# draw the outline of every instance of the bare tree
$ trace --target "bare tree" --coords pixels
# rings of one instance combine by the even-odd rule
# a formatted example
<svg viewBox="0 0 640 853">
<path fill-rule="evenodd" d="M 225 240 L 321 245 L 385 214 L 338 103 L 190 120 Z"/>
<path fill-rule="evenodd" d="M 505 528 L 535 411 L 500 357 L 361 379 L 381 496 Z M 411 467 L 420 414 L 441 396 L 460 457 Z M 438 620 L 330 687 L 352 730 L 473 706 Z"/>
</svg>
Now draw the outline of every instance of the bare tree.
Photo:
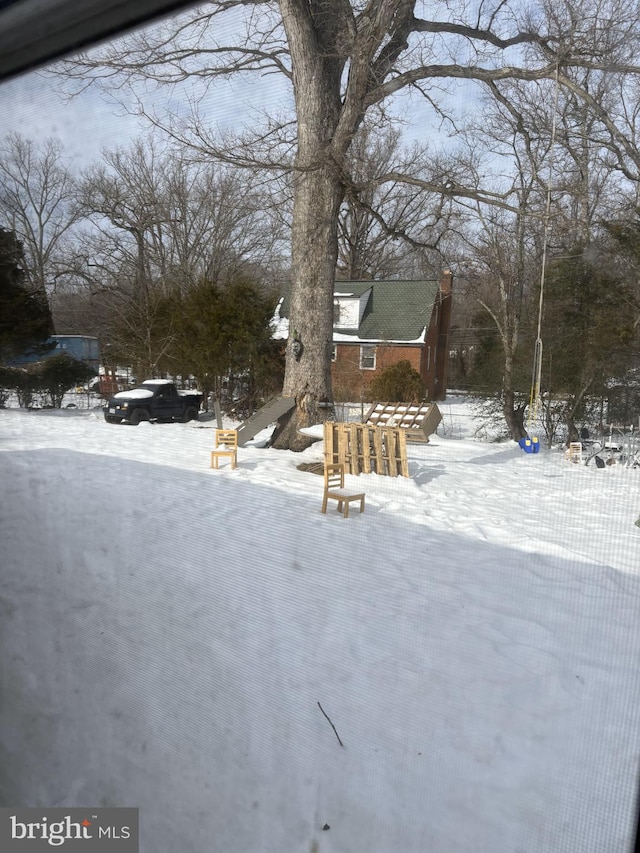
<svg viewBox="0 0 640 853">
<path fill-rule="evenodd" d="M 135 270 L 138 282 L 164 289 L 187 289 L 204 278 L 221 283 L 240 273 L 257 268 L 271 260 L 282 230 L 269 214 L 269 201 L 261 190 L 251 186 L 251 176 L 211 162 L 187 162 L 175 151 L 166 149 L 150 138 L 142 138 L 127 148 L 104 152 L 103 161 L 85 172 L 80 183 L 80 206 L 108 245 L 109 255 Z"/>
<path fill-rule="evenodd" d="M 327 410 L 321 405 L 331 400 L 330 352 L 333 284 L 337 260 L 339 212 L 350 183 L 348 151 L 367 113 L 405 89 L 418 92 L 443 115 L 437 87 L 447 82 L 472 81 L 485 86 L 508 78 L 531 82 L 554 78 L 599 113 L 600 122 L 626 163 L 638 161 L 615 121 L 570 74 L 572 69 L 601 69 L 632 77 L 640 72 L 633 55 L 639 30 L 637 8 L 620 0 L 583 0 L 533 8 L 500 1 L 473 6 L 457 1 L 436 7 L 439 15 L 427 16 L 431 7 L 409 0 L 370 0 L 362 3 L 343 0 L 227 0 L 200 7 L 190 18 L 127 40 L 66 67 L 84 86 L 95 80 L 122 85 L 144 78 L 163 85 L 196 78 L 209 82 L 235 74 L 278 72 L 290 82 L 297 116 L 292 163 L 281 160 L 282 136 L 278 135 L 279 147 L 270 160 L 241 145 L 234 149 L 208 136 L 201 126 L 194 128 L 190 143 L 204 152 L 248 166 L 291 167 L 293 175 L 291 331 L 283 393 L 296 396 L 296 412 L 278 438 L 279 445 L 302 449 L 307 442 L 296 429 L 325 418 Z M 432 180 L 408 180 L 409 184 L 463 199 L 470 198 L 507 206 L 500 194 L 483 190 L 482 186 L 459 187 L 438 175 Z M 237 40 L 222 42 L 220 19 L 231 14 L 237 26 Z M 263 144 L 283 123 L 261 130 L 253 140 Z M 379 178 L 380 183 L 401 179 L 393 172 Z"/>
<path fill-rule="evenodd" d="M 101 304 L 110 307 L 121 354 L 138 366 L 138 371 L 147 375 L 155 373 L 175 334 L 174 323 L 162 314 L 166 296 L 182 294 L 208 280 L 221 287 L 242 275 L 253 275 L 271 260 L 279 234 L 271 219 L 260 190 L 251 186 L 249 175 L 212 162 L 186 162 L 177 153 L 146 137 L 125 148 L 103 153 L 103 160 L 86 171 L 79 183 L 79 207 L 91 225 L 82 236 L 76 269 L 76 283 L 85 282 L 93 293 L 103 291 Z"/>
<path fill-rule="evenodd" d="M 357 132 L 348 154 L 348 172 L 350 179 L 339 214 L 337 278 L 353 279 L 413 277 L 423 264 L 425 256 L 438 265 L 442 264 L 441 250 L 444 239 L 460 216 L 451 199 L 439 192 L 430 191 L 401 182 L 380 182 L 379 177 L 391 171 L 416 178 L 431 174 L 437 168 L 426 145 L 406 147 L 402 144 L 401 131 L 387 122 L 379 125 L 366 120 Z"/>
<path fill-rule="evenodd" d="M 65 274 L 68 265 L 67 252 L 72 230 L 81 216 L 76 203 L 76 184 L 64 163 L 61 143 L 55 139 L 45 139 L 39 144 L 11 132 L 0 143 L 0 222 L 18 235 L 23 244 L 28 276 L 32 287 L 39 292 L 51 296 L 59 277 Z"/>
<path fill-rule="evenodd" d="M 534 347 L 531 330 L 535 328 L 535 318 L 546 258 L 546 243 L 551 232 L 550 225 L 553 216 L 553 233 L 556 244 L 567 220 L 562 203 L 567 193 L 550 193 L 556 141 L 554 114 L 558 111 L 557 97 L 559 90 L 550 80 L 526 87 L 519 80 L 489 84 L 481 121 L 474 118 L 462 132 L 470 149 L 480 147 L 499 159 L 501 169 L 500 182 L 505 193 L 512 201 L 513 211 L 478 208 L 478 218 L 469 232 L 466 252 L 468 292 L 494 324 L 502 351 L 501 373 L 499 380 L 502 413 L 511 437 L 517 440 L 527 434 L 524 417 L 528 398 L 522 394 L 522 376 L 516 376 L 524 330 L 528 333 L 531 349 L 529 364 L 533 363 Z"/>
<path fill-rule="evenodd" d="M 478 300 L 495 324 L 503 350 L 502 381 L 503 414 L 514 439 L 524 434 L 523 414 L 525 406 L 515 393 L 514 368 L 523 340 L 523 329 L 527 333 L 528 359 L 533 363 L 534 351 L 541 357 L 542 338 L 535 342 L 537 322 L 542 323 L 547 266 L 557 258 L 572 258 L 575 264 L 581 263 L 592 242 L 598 240 L 599 224 L 614 206 L 621 189 L 620 162 L 625 158 L 618 146 L 616 159 L 611 156 L 614 141 L 602 120 L 602 107 L 615 114 L 621 76 L 601 69 L 577 68 L 563 71 L 574 87 L 563 88 L 559 81 L 549 80 L 528 86 L 517 80 L 489 83 L 481 122 L 473 122 L 465 132 L 471 148 L 479 145 L 499 158 L 502 171 L 501 184 L 519 210 L 497 225 L 495 217 L 478 211 L 484 228 L 470 234 L 473 289 Z M 597 112 L 576 90 L 591 94 L 601 107 Z M 621 179 L 628 184 L 633 172 L 633 162 L 627 159 L 627 174 Z M 536 376 L 530 376 L 535 397 L 539 392 Z M 517 384 L 522 389 L 522 375 Z"/>
<path fill-rule="evenodd" d="M 511 437 L 516 440 L 526 435 L 524 420 L 526 402 L 519 398 L 516 371 L 517 358 L 521 341 L 523 321 L 529 321 L 531 315 L 525 312 L 532 304 L 531 296 L 538 269 L 536 264 L 527 261 L 526 220 L 524 216 L 509 216 L 503 212 L 496 212 L 483 218 L 483 227 L 475 237 L 472 255 L 466 274 L 468 295 L 475 299 L 495 324 L 502 350 L 502 373 L 500 377 L 501 407 Z"/>
</svg>

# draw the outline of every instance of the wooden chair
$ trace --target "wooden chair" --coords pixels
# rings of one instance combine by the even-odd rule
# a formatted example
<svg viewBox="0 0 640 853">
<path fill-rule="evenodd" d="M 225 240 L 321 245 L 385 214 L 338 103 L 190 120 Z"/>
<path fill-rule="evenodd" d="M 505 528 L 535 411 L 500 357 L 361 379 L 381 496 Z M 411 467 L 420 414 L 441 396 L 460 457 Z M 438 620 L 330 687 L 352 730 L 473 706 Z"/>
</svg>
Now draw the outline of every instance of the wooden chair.
<svg viewBox="0 0 640 853">
<path fill-rule="evenodd" d="M 565 457 L 570 461 L 576 463 L 582 463 L 582 442 L 571 442 L 568 449 L 565 453 Z"/>
<path fill-rule="evenodd" d="M 326 513 L 328 499 L 335 500 L 338 502 L 338 511 L 342 512 L 344 517 L 347 518 L 349 513 L 349 504 L 353 501 L 360 501 L 360 512 L 364 512 L 365 498 L 365 493 L 352 493 L 345 491 L 344 486 L 345 467 L 343 463 L 331 463 L 325 464 L 324 475 L 324 492 L 322 506 L 322 513 Z"/>
<path fill-rule="evenodd" d="M 233 430 L 215 429 L 215 449 L 211 451 L 211 468 L 219 469 L 218 462 L 220 457 L 229 457 L 231 461 L 231 469 L 237 468 L 237 431 Z"/>
</svg>

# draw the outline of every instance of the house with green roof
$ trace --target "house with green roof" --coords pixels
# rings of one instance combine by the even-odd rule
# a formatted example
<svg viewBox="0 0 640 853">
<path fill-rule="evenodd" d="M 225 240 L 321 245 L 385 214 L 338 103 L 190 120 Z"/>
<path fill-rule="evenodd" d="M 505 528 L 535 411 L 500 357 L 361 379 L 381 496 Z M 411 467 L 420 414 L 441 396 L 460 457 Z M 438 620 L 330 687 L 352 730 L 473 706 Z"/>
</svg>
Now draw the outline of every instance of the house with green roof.
<svg viewBox="0 0 640 853">
<path fill-rule="evenodd" d="M 452 294 L 452 273 L 445 270 L 439 279 L 367 281 L 336 281 L 334 287 L 334 312 L 332 354 L 332 378 L 335 399 L 352 400 L 367 399 L 366 388 L 375 376 L 399 361 L 407 360 L 420 375 L 425 385 L 429 401 L 445 399 L 448 358 L 448 339 L 451 316 Z M 274 336 L 288 338 L 288 300 L 285 296 L 279 304 L 274 322 Z"/>
</svg>

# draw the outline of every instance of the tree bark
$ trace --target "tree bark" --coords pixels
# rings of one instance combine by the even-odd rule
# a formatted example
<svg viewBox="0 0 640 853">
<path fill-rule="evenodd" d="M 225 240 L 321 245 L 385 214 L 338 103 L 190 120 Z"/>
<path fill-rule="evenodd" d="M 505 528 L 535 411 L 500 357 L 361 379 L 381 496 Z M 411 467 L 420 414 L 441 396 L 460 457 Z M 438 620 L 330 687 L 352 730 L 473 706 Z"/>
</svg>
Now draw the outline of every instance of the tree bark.
<svg viewBox="0 0 640 853">
<path fill-rule="evenodd" d="M 503 414 L 513 440 L 518 441 L 526 436 L 527 432 L 524 425 L 524 415 L 526 408 L 526 404 L 515 405 L 513 390 L 505 393 L 503 404 Z"/>
<path fill-rule="evenodd" d="M 344 189 L 341 175 L 345 153 L 350 143 L 350 134 L 343 134 L 338 142 L 334 136 L 341 116 L 340 87 L 345 60 L 337 46 L 339 22 L 327 20 L 320 7 L 291 0 L 281 0 L 283 20 L 291 50 L 293 84 L 297 117 L 297 150 L 295 159 L 292 228 L 292 283 L 289 318 L 290 326 L 287 347 L 283 395 L 296 397 L 296 406 L 289 418 L 281 424 L 274 439 L 273 447 L 303 451 L 312 441 L 297 431 L 327 419 L 332 401 L 330 350 L 333 332 L 333 295 L 338 246 L 338 220 Z"/>
<path fill-rule="evenodd" d="M 292 233 L 292 256 L 294 275 L 290 306 L 290 330 L 286 356 L 286 364 L 283 395 L 296 397 L 296 408 L 278 433 L 274 441 L 274 447 L 302 450 L 312 442 L 297 430 L 326 420 L 331 410 L 329 405 L 333 400 L 331 382 L 330 357 L 333 329 L 333 295 L 337 250 L 337 231 L 338 213 L 342 197 L 342 186 L 329 166 L 313 171 L 303 172 L 296 179 Z M 297 357 L 294 352 L 294 342 L 302 343 L 302 352 Z"/>
<path fill-rule="evenodd" d="M 527 432 L 524 425 L 524 415 L 526 408 L 526 403 L 516 406 L 515 401 L 515 394 L 513 388 L 513 356 L 512 352 L 505 352 L 505 359 L 504 383 L 503 400 L 503 414 L 513 440 L 518 441 L 527 435 Z"/>
</svg>

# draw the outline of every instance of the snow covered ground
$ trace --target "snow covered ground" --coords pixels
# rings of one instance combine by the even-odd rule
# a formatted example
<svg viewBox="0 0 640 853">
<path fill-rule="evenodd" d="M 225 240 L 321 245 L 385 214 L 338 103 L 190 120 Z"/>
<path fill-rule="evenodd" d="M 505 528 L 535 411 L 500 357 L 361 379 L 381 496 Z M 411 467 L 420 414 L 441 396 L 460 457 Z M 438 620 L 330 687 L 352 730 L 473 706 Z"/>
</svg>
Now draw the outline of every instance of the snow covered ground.
<svg viewBox="0 0 640 853">
<path fill-rule="evenodd" d="M 322 479 L 295 466 L 323 458 L 319 442 L 300 455 L 251 446 L 239 451 L 239 468 L 208 469 L 213 423 L 108 426 L 99 411 L 0 411 L 0 646 L 0 804 L 16 806 L 140 806 L 142 853 L 630 853 L 640 742 L 640 530 L 640 469 L 571 465 L 557 451 L 526 455 L 515 445 L 476 442 L 468 404 L 454 398 L 442 406 L 446 433 L 409 448 L 410 479 L 362 475 L 350 482 L 366 492 L 366 512 L 344 519 L 334 510 L 320 514 Z"/>
</svg>

